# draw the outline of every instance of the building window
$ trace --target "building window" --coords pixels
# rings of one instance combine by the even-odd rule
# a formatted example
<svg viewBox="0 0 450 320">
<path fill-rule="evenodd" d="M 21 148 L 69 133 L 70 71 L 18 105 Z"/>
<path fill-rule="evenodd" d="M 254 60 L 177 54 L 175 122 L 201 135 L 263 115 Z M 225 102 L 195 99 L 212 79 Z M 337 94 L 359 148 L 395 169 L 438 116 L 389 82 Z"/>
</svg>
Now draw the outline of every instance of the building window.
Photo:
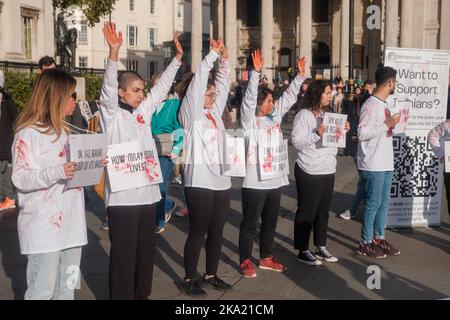
<svg viewBox="0 0 450 320">
<path fill-rule="evenodd" d="M 178 4 L 178 11 L 177 9 L 178 13 L 177 11 L 178 18 L 182 18 L 183 6 L 181 2 L 179 3 Z"/>
<path fill-rule="evenodd" d="M 157 0 L 150 0 L 150 13 L 151 15 L 155 15 L 155 1 Z"/>
<path fill-rule="evenodd" d="M 129 26 L 131 25 L 127 26 L 127 32 L 128 46 L 132 47 L 137 46 L 137 26 Z"/>
<path fill-rule="evenodd" d="M 157 30 L 154 28 L 149 28 L 149 47 L 151 48 L 155 48 L 157 44 Z"/>
<path fill-rule="evenodd" d="M 312 14 L 314 23 L 326 23 L 330 20 L 328 20 L 329 14 L 329 1 L 327 0 L 316 0 L 314 1 L 313 2 L 313 10 Z"/>
<path fill-rule="evenodd" d="M 84 57 L 80 56 L 79 59 L 79 67 L 82 68 L 87 68 L 88 66 L 88 57 Z"/>
<path fill-rule="evenodd" d="M 133 71 L 137 72 L 138 70 L 138 60 L 132 59 L 128 59 L 127 62 L 127 70 Z"/>
<path fill-rule="evenodd" d="M 32 37 L 33 19 L 32 17 L 22 16 L 22 51 L 26 59 L 32 59 Z"/>
<path fill-rule="evenodd" d="M 135 1 L 133 0 L 129 0 L 129 10 L 131 11 L 135 11 Z"/>
<path fill-rule="evenodd" d="M 84 21 L 81 21 L 80 31 L 78 33 L 78 42 L 81 44 L 87 44 L 88 40 L 87 31 L 87 24 L 86 20 L 82 20 Z"/>
<path fill-rule="evenodd" d="M 147 74 L 149 79 L 152 78 L 155 73 L 156 75 L 157 69 L 157 67 L 158 63 L 154 61 L 147 61 Z"/>
</svg>

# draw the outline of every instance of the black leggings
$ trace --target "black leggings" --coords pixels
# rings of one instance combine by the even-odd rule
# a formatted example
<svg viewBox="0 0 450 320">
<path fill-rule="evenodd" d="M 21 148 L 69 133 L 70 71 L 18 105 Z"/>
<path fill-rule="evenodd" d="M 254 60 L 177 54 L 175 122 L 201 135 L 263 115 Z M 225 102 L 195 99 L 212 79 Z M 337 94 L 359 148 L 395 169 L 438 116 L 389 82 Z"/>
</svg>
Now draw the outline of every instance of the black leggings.
<svg viewBox="0 0 450 320">
<path fill-rule="evenodd" d="M 334 186 L 335 174 L 323 175 L 311 175 L 304 172 L 296 163 L 295 168 L 295 176 L 297 188 L 298 207 L 295 219 L 294 232 L 294 245 L 296 250 L 305 251 L 309 249 L 309 241 L 312 229 L 314 229 L 314 245 L 318 247 L 326 246 L 330 204 Z"/>
<path fill-rule="evenodd" d="M 251 257 L 252 253 L 254 239 L 257 234 L 257 224 L 261 216 L 260 247 L 260 259 L 269 258 L 272 254 L 272 249 L 279 211 L 281 195 L 281 191 L 278 187 L 277 189 L 263 190 L 242 188 L 242 197 L 243 219 L 240 226 L 239 243 L 240 263 Z"/>
<path fill-rule="evenodd" d="M 447 203 L 448 211 L 449 216 L 450 214 L 450 173 L 445 173 L 444 171 L 444 181 L 446 192 Z"/>
<path fill-rule="evenodd" d="M 222 191 L 217 191 L 201 188 L 185 187 L 185 194 L 186 202 L 189 214 L 190 231 L 184 249 L 184 261 L 186 276 L 187 279 L 195 279 L 197 275 L 197 266 L 201 248 L 207 234 L 206 243 L 206 275 L 216 275 L 221 251 L 223 230 L 229 212 L 231 193 L 231 189 Z"/>
</svg>

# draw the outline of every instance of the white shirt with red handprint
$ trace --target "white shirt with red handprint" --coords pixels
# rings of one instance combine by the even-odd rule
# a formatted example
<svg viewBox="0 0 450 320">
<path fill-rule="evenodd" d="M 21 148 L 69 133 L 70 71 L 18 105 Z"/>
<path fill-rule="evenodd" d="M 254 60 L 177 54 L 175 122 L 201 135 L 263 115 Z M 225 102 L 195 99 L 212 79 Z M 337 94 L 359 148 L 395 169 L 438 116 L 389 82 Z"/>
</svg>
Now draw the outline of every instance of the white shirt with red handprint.
<svg viewBox="0 0 450 320">
<path fill-rule="evenodd" d="M 87 233 L 85 217 L 85 208 L 83 187 L 65 190 L 66 179 L 63 166 L 67 161 L 66 153 L 68 148 L 68 137 L 64 130 L 58 140 L 55 134 L 47 135 L 38 131 L 44 129 L 32 128 L 25 128 L 16 133 L 12 148 L 13 166 L 12 180 L 18 192 L 19 215 L 18 220 L 18 231 L 21 254 L 39 254 L 59 251 L 70 248 L 82 246 L 87 244 Z"/>
<path fill-rule="evenodd" d="M 387 102 L 381 100 L 375 96 L 371 96 L 364 104 L 361 110 L 358 131 L 358 170 L 379 172 L 388 171 L 394 171 L 393 138 L 392 140 L 393 130 L 388 128 L 385 123 L 391 116 Z"/>
</svg>

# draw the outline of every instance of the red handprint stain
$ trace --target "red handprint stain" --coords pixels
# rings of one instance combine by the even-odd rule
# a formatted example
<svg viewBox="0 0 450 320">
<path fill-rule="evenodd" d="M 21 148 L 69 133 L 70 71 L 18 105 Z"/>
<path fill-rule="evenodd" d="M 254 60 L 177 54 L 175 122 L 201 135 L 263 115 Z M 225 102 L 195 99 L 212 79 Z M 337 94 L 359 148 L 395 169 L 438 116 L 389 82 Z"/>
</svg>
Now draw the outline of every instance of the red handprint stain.
<svg viewBox="0 0 450 320">
<path fill-rule="evenodd" d="M 266 172 L 270 172 L 272 170 L 273 156 L 270 152 L 265 160 L 264 164 L 263 165 L 263 171 Z"/>
<path fill-rule="evenodd" d="M 137 122 L 140 124 L 145 124 L 145 121 L 142 115 L 140 114 L 138 114 L 136 118 Z"/>
<path fill-rule="evenodd" d="M 57 228 L 61 228 L 63 224 L 64 218 L 64 214 L 60 211 L 59 213 L 55 215 L 50 218 L 50 223 L 57 227 Z"/>
</svg>

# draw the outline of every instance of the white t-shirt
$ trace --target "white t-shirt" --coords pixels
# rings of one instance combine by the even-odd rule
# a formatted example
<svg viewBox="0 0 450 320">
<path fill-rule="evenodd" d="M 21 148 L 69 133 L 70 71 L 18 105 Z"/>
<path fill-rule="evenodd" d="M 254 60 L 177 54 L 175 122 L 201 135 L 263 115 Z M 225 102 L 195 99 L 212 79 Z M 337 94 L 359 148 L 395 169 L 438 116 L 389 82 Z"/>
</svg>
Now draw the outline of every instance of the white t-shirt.
<svg viewBox="0 0 450 320">
<path fill-rule="evenodd" d="M 18 191 L 19 214 L 18 219 L 18 231 L 20 247 L 20 252 L 27 255 L 54 252 L 87 244 L 87 233 L 86 229 L 84 195 L 83 188 L 77 188 L 64 190 L 66 181 L 63 165 L 67 162 L 66 153 L 68 149 L 68 135 L 63 131 L 59 139 L 55 141 L 56 135 L 48 135 L 38 132 L 39 129 L 25 128 L 16 133 L 12 149 L 13 167 L 12 180 Z"/>
<path fill-rule="evenodd" d="M 283 117 L 297 101 L 297 96 L 304 79 L 299 76 L 296 77 L 280 99 L 275 102 L 273 114 L 263 117 L 257 117 L 256 115 L 258 88 L 260 73 L 253 71 L 251 75 L 247 89 L 242 102 L 241 111 L 241 124 L 245 134 L 246 150 L 246 167 L 247 173 L 243 183 L 243 188 L 260 189 L 275 189 L 289 184 L 288 175 L 268 180 L 261 180 L 258 167 L 258 142 L 260 135 L 270 134 L 279 136 L 280 142 L 283 142 L 283 134 L 281 128 L 281 123 Z"/>
<path fill-rule="evenodd" d="M 183 147 L 185 159 L 184 178 L 186 187 L 191 187 L 202 188 L 219 191 L 222 190 L 227 190 L 231 188 L 231 181 L 230 177 L 223 176 L 224 151 L 225 128 L 222 120 L 222 116 L 227 100 L 230 87 L 229 70 L 228 61 L 221 59 L 218 70 L 216 75 L 215 84 L 217 94 L 215 104 L 212 109 L 208 110 L 203 107 L 204 103 L 204 96 L 207 89 L 208 77 L 214 63 L 220 56 L 212 50 L 205 58 L 199 66 L 190 84 L 179 110 L 179 116 L 180 122 L 185 130 L 184 145 Z"/>
<path fill-rule="evenodd" d="M 316 132 L 317 128 L 323 123 L 323 113 L 316 115 L 311 111 L 303 108 L 297 115 L 294 121 L 293 129 L 291 137 L 292 144 L 298 150 L 296 162 L 303 171 L 311 175 L 319 175 L 334 174 L 336 171 L 336 163 L 337 147 L 327 147 L 323 146 L 321 137 Z"/>
<path fill-rule="evenodd" d="M 106 69 L 100 99 L 100 118 L 103 131 L 108 137 L 108 144 L 118 144 L 135 141 L 142 141 L 145 147 L 153 141 L 153 137 L 151 133 L 151 121 L 157 105 L 161 103 L 166 97 L 175 77 L 177 71 L 182 64 L 175 58 L 174 58 L 157 83 L 151 90 L 144 101 L 135 109 L 130 108 L 126 109 L 119 107 L 117 72 L 118 63 L 109 59 Z M 158 184 L 144 187 L 115 192 L 111 192 L 108 177 L 106 174 L 105 185 L 105 206 L 128 206 L 152 204 L 158 202 L 161 198 Z"/>
<path fill-rule="evenodd" d="M 372 95 L 364 104 L 361 110 L 358 131 L 358 170 L 380 172 L 394 170 L 393 149 L 393 131 L 388 128 L 385 123 L 391 116 L 387 103 Z"/>
</svg>

